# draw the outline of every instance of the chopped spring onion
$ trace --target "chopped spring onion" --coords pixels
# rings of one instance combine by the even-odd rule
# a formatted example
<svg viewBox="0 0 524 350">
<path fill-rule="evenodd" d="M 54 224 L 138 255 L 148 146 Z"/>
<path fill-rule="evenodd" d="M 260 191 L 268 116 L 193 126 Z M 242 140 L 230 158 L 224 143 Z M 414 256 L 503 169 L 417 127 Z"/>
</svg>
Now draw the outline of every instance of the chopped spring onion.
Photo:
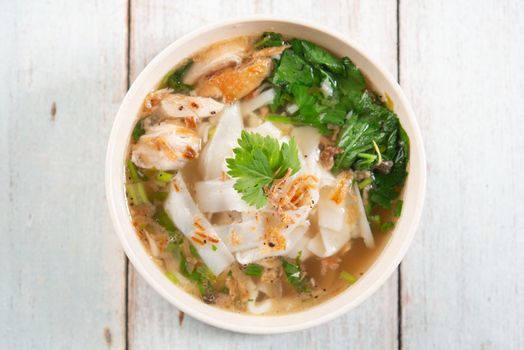
<svg viewBox="0 0 524 350">
<path fill-rule="evenodd" d="M 194 257 L 198 258 L 200 257 L 197 250 L 194 245 L 190 244 L 189 247 L 190 252 Z"/>
<path fill-rule="evenodd" d="M 363 189 L 367 187 L 368 185 L 372 184 L 373 181 L 371 177 L 368 177 L 361 181 L 358 185 L 359 189 Z"/>
<path fill-rule="evenodd" d="M 158 191 L 160 192 L 155 192 L 150 196 L 154 199 L 159 201 L 163 201 L 167 198 L 168 192 L 164 192 Z"/>
<path fill-rule="evenodd" d="M 268 115 L 267 115 L 265 119 L 268 121 L 282 123 L 286 124 L 290 124 L 292 123 L 292 119 L 289 117 L 285 115 L 270 114 Z"/>
<path fill-rule="evenodd" d="M 382 162 L 382 155 L 378 146 L 377 144 L 373 139 L 373 145 L 378 156 L 378 163 L 376 164 L 381 164 Z"/>
<path fill-rule="evenodd" d="M 156 180 L 157 180 L 164 183 L 169 183 L 173 177 L 174 175 L 168 172 L 163 171 L 159 171 L 156 175 Z"/>
<path fill-rule="evenodd" d="M 168 271 L 166 272 L 165 273 L 166 277 L 173 283 L 175 284 L 179 284 L 179 281 L 177 277 L 172 273 Z"/>
<path fill-rule="evenodd" d="M 370 162 L 370 163 L 374 162 L 377 158 L 377 156 L 372 154 L 366 153 L 358 153 L 358 155 L 357 156 L 362 159 L 364 159 Z"/>
<path fill-rule="evenodd" d="M 220 293 L 225 294 L 229 294 L 229 288 L 228 288 L 225 286 L 223 287 L 219 290 Z"/>
<path fill-rule="evenodd" d="M 344 271 L 342 271 L 339 277 L 345 281 L 350 285 L 356 282 L 357 280 L 357 278 L 355 276 L 348 272 Z"/>
<path fill-rule="evenodd" d="M 153 219 L 164 228 L 168 232 L 169 236 L 176 236 L 178 232 L 174 224 L 167 214 L 163 209 L 160 209 L 154 214 Z"/>
<path fill-rule="evenodd" d="M 143 120 L 139 120 L 135 125 L 135 126 L 132 132 L 132 137 L 134 141 L 138 141 L 138 140 L 141 136 L 145 134 L 145 130 L 143 126 Z"/>
<path fill-rule="evenodd" d="M 374 215 L 368 215 L 368 221 L 373 224 L 379 225 L 381 220 L 380 215 L 376 214 Z"/>
<path fill-rule="evenodd" d="M 402 211 L 403 205 L 403 200 L 399 199 L 396 204 L 394 211 L 394 216 L 396 217 L 400 217 Z"/>
<path fill-rule="evenodd" d="M 251 263 L 247 265 L 244 271 L 245 274 L 249 276 L 258 277 L 260 277 L 264 269 L 261 265 L 253 263 Z"/>
<path fill-rule="evenodd" d="M 141 174 L 138 171 L 138 170 L 133 162 L 129 159 L 128 161 L 127 159 L 127 165 L 128 171 L 132 181 L 134 182 L 138 182 L 142 180 L 145 180 L 145 177 Z"/>
<path fill-rule="evenodd" d="M 213 251 L 217 251 L 218 247 L 216 245 L 212 245 L 212 249 Z"/>
<path fill-rule="evenodd" d="M 380 226 L 380 230 L 384 232 L 385 232 L 389 231 L 393 229 L 395 225 L 394 222 L 388 221 L 386 222 L 385 222 Z"/>
<path fill-rule="evenodd" d="M 215 133 L 217 128 L 216 126 L 213 126 L 209 128 L 208 133 L 208 138 L 209 140 L 213 137 Z"/>
<path fill-rule="evenodd" d="M 142 182 L 139 182 L 135 183 L 130 183 L 126 185 L 126 190 L 131 202 L 136 206 L 145 203 L 150 203 L 148 199 L 146 191 L 143 183 Z"/>
</svg>

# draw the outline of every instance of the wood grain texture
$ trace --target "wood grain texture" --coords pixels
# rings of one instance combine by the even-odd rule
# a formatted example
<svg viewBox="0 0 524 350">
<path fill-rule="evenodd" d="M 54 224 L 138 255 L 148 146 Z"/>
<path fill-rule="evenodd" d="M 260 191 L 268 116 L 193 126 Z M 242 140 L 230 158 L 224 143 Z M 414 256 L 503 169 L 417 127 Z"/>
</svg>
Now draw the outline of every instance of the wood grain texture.
<svg viewBox="0 0 524 350">
<path fill-rule="evenodd" d="M 0 229 L 2 240 L 0 247 L 0 349 L 121 349 L 125 348 L 125 258 L 111 227 L 105 203 L 103 174 L 106 143 L 113 117 L 126 90 L 127 7 L 125 1 L 53 2 L 17 1 L 3 7 L 0 16 L 2 39 L 0 45 L 2 84 L 0 88 Z"/>
<path fill-rule="evenodd" d="M 523 172 L 524 127 L 522 111 L 524 107 L 524 40 L 524 7 L 522 1 L 420 1 L 402 0 L 400 10 L 400 81 L 418 116 L 425 139 L 428 162 L 428 191 L 422 227 L 402 266 L 402 344 L 405 349 L 524 349 L 524 253 L 524 191 Z"/>
<path fill-rule="evenodd" d="M 303 349 L 333 349 L 350 346 L 360 349 L 394 349 L 397 345 L 397 275 L 393 276 L 374 296 L 354 311 L 328 324 L 308 331 L 276 336 L 254 336 L 235 334 L 210 327 L 186 316 L 183 324 L 179 327 L 178 310 L 165 301 L 130 267 L 129 278 L 129 310 L 128 329 L 129 349 L 177 348 L 182 349 L 276 349 L 282 348 Z M 330 2 L 312 1 L 192 1 L 190 5 L 182 1 L 156 1 L 133 1 L 131 11 L 131 32 L 130 71 L 132 80 L 159 51 L 184 34 L 205 24 L 228 17 L 258 13 L 271 13 L 305 18 L 328 26 L 352 37 L 361 43 L 395 75 L 397 66 L 397 52 L 396 1 L 373 2 L 345 1 Z"/>
</svg>

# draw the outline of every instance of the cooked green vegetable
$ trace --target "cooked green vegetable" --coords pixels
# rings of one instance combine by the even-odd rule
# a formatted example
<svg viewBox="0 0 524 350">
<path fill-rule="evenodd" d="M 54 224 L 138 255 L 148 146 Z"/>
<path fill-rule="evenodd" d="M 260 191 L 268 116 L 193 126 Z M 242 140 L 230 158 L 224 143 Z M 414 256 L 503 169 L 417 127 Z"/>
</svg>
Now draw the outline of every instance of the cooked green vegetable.
<svg viewBox="0 0 524 350">
<path fill-rule="evenodd" d="M 136 123 L 134 128 L 132 132 L 132 137 L 135 142 L 138 141 L 141 136 L 145 134 L 145 130 L 143 126 L 143 118 Z"/>
<path fill-rule="evenodd" d="M 189 247 L 190 252 L 194 257 L 199 258 L 200 258 L 200 256 L 197 250 L 194 245 L 190 244 Z"/>
<path fill-rule="evenodd" d="M 264 32 L 262 35 L 261 39 L 254 44 L 254 46 L 257 50 L 268 47 L 281 46 L 285 44 L 281 34 L 273 32 Z"/>
<path fill-rule="evenodd" d="M 293 51 L 288 49 L 289 50 L 284 51 L 272 78 L 272 82 L 277 85 L 301 84 L 307 87 L 319 82 L 319 77 L 315 76 L 315 72 L 312 66 L 311 66 L 302 58 Z"/>
<path fill-rule="evenodd" d="M 290 103 L 295 103 L 300 109 L 296 112 L 288 115 L 290 122 L 296 125 L 309 125 L 317 128 L 321 133 L 326 135 L 332 133 L 331 125 L 343 125 L 354 100 L 360 96 L 365 88 L 365 81 L 361 73 L 351 62 L 348 58 L 340 60 L 324 49 L 308 41 L 293 39 L 291 42 L 292 48 L 285 50 L 276 66 L 271 81 L 276 92 L 272 107 L 273 112 L 281 111 Z"/>
<path fill-rule="evenodd" d="M 126 163 L 129 175 L 133 183 L 134 182 L 141 182 L 139 181 L 144 180 L 147 178 L 142 174 L 140 173 L 133 162 L 129 159 L 128 159 Z"/>
<path fill-rule="evenodd" d="M 172 273 L 168 271 L 166 271 L 165 274 L 168 279 L 173 283 L 175 284 L 179 284 L 179 281 L 177 277 Z"/>
<path fill-rule="evenodd" d="M 359 189 L 363 189 L 367 187 L 368 185 L 372 184 L 373 181 L 371 177 L 369 177 L 361 181 L 358 185 Z"/>
<path fill-rule="evenodd" d="M 267 203 L 267 199 L 264 190 L 270 187 L 274 181 L 285 176 L 290 168 L 292 174 L 296 173 L 300 167 L 296 142 L 293 137 L 288 143 L 280 145 L 276 139 L 268 136 L 264 137 L 259 134 L 242 131 L 240 139 L 238 139 L 238 147 L 233 150 L 235 157 L 226 159 L 227 164 L 229 169 L 228 174 L 236 180 L 234 187 L 236 191 L 242 194 L 242 198 L 249 204 L 261 208 Z"/>
<path fill-rule="evenodd" d="M 161 202 L 165 201 L 166 197 L 167 199 L 168 192 L 157 191 L 159 192 L 155 192 L 151 195 L 152 199 L 157 200 Z"/>
<path fill-rule="evenodd" d="M 386 221 L 380 226 L 380 230 L 384 232 L 387 232 L 393 229 L 395 225 L 394 222 L 390 221 Z"/>
<path fill-rule="evenodd" d="M 191 59 L 186 62 L 179 68 L 174 71 L 167 74 L 164 78 L 159 87 L 168 87 L 174 90 L 174 92 L 188 92 L 192 90 L 194 86 L 183 83 L 183 78 L 186 73 L 190 68 L 193 63 Z"/>
<path fill-rule="evenodd" d="M 300 259 L 301 253 L 299 253 L 295 260 L 294 264 L 290 262 L 284 258 L 281 258 L 282 263 L 283 267 L 287 280 L 295 289 L 299 293 L 307 292 L 310 290 L 310 286 L 309 281 L 306 280 L 304 271 L 299 267 L 301 266 Z"/>
<path fill-rule="evenodd" d="M 350 285 L 356 282 L 357 280 L 357 278 L 353 275 L 350 273 L 345 271 L 341 271 L 340 275 L 339 277 L 345 281 Z"/>
<path fill-rule="evenodd" d="M 403 200 L 399 199 L 400 200 L 397 200 L 394 212 L 394 216 L 396 217 L 400 217 L 402 211 L 403 205 Z"/>
<path fill-rule="evenodd" d="M 216 282 L 216 278 L 206 265 L 202 265 L 204 264 L 194 267 L 191 271 L 188 262 L 184 254 L 180 252 L 180 259 L 179 268 L 182 274 L 190 280 L 196 283 L 203 300 L 207 303 L 212 303 L 215 297 L 214 284 Z"/>
<path fill-rule="evenodd" d="M 154 214 L 153 219 L 164 228 L 167 232 L 169 236 L 177 238 L 182 235 L 180 235 L 180 233 L 166 212 L 162 208 L 158 208 L 156 213 Z"/>
<path fill-rule="evenodd" d="M 158 171 L 156 175 L 156 180 L 157 180 L 164 183 L 168 183 L 170 182 L 174 175 L 168 172 L 164 171 Z"/>
<path fill-rule="evenodd" d="M 299 40 L 295 39 L 292 41 L 292 45 L 295 50 L 301 52 L 303 56 L 310 64 L 323 66 L 333 73 L 338 74 L 344 74 L 345 68 L 342 62 L 326 50 L 308 41 L 304 40 Z"/>
<path fill-rule="evenodd" d="M 330 135 L 336 127 L 340 127 L 336 144 L 343 152 L 335 156 L 334 173 L 347 169 L 372 171 L 373 177 L 360 184 L 362 189 L 371 184 L 369 200 L 373 204 L 390 210 L 392 201 L 396 200 L 399 194 L 398 190 L 405 180 L 409 146 L 409 141 L 399 122 L 395 113 L 387 108 L 374 93 L 366 90 L 366 79 L 360 71 L 347 56 L 339 59 L 326 50 L 306 40 L 292 39 L 290 48 L 285 51 L 277 62 L 270 81 L 275 91 L 275 97 L 271 106 L 272 114 L 266 118 L 271 121 L 312 126 L 325 135 Z M 293 103 L 299 108 L 296 112 L 288 113 L 285 107 Z"/>
<path fill-rule="evenodd" d="M 135 206 L 138 205 L 146 203 L 150 203 L 148 199 L 144 184 L 141 182 L 138 182 L 134 183 L 127 183 L 126 188 L 127 194 L 130 200 Z"/>
<path fill-rule="evenodd" d="M 260 277 L 264 269 L 261 265 L 253 263 L 250 263 L 245 267 L 244 272 L 246 275 L 256 277 Z"/>
<path fill-rule="evenodd" d="M 393 153 L 393 166 L 387 174 L 378 171 L 374 171 L 374 187 L 370 192 L 370 201 L 379 205 L 385 209 L 391 209 L 392 203 L 400 194 L 399 189 L 403 184 L 407 175 L 407 166 L 409 155 L 409 140 L 407 135 L 403 129 L 399 126 L 400 136 L 397 145 L 397 149 L 390 153 L 386 153 L 388 159 Z"/>
</svg>

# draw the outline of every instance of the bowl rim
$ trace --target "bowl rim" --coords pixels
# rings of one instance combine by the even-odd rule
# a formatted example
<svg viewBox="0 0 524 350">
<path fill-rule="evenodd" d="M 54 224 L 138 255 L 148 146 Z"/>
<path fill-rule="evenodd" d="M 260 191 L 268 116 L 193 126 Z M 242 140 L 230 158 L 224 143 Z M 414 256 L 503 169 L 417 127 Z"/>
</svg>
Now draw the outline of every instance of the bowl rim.
<svg viewBox="0 0 524 350">
<path fill-rule="evenodd" d="M 105 165 L 105 177 L 106 197 L 111 219 L 114 229 L 127 256 L 140 275 L 161 295 L 174 306 L 191 316 L 207 324 L 223 329 L 242 333 L 259 334 L 272 334 L 296 331 L 312 327 L 330 321 L 356 307 L 377 291 L 391 275 L 400 263 L 412 241 L 421 218 L 426 188 L 426 160 L 422 136 L 415 115 L 409 102 L 397 82 L 385 68 L 368 54 L 361 46 L 349 38 L 322 25 L 309 23 L 300 19 L 274 15 L 253 15 L 235 17 L 205 25 L 179 38 L 165 48 L 153 58 L 139 74 L 128 90 L 114 119 L 108 142 Z M 412 191 L 417 192 L 410 214 L 410 220 L 403 226 L 407 226 L 397 250 L 390 252 L 388 261 L 381 261 L 399 225 L 392 231 L 390 240 L 373 264 L 366 272 L 363 277 L 374 272 L 372 281 L 369 277 L 367 286 L 356 284 L 321 303 L 305 310 L 289 314 L 264 316 L 241 314 L 206 305 L 169 281 L 150 258 L 144 259 L 145 247 L 136 248 L 137 234 L 130 235 L 128 230 L 130 223 L 129 215 L 122 216 L 123 210 L 127 211 L 127 205 L 124 198 L 117 198 L 115 191 L 118 186 L 123 187 L 123 183 L 118 183 L 114 168 L 115 161 L 124 163 L 124 159 L 116 159 L 117 135 L 124 119 L 130 117 L 124 114 L 125 106 L 130 103 L 139 87 L 155 67 L 163 61 L 178 47 L 182 47 L 195 38 L 223 27 L 253 22 L 275 22 L 306 27 L 321 32 L 342 42 L 355 51 L 373 66 L 393 90 L 405 111 L 404 119 L 408 120 L 411 126 L 410 141 L 410 171 L 414 160 L 412 155 L 416 153 L 416 161 L 419 165 L 415 174 L 410 172 L 408 179 L 416 175 Z M 348 291 L 360 288 L 355 297 L 326 313 L 316 313 L 316 317 L 299 317 L 328 304 L 333 304 L 341 299 Z M 379 261 L 383 266 L 381 271 L 376 271 Z M 269 320 L 272 322 L 256 322 L 263 319 Z M 404 212 L 400 219 L 408 215 Z M 152 270 L 153 263 L 157 271 Z"/>
</svg>

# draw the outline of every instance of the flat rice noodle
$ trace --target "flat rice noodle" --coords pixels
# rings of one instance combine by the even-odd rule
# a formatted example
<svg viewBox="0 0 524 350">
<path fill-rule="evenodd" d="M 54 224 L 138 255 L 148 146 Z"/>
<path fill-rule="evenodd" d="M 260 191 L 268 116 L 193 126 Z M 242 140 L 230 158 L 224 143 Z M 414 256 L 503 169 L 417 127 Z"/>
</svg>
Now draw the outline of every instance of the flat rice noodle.
<svg viewBox="0 0 524 350">
<path fill-rule="evenodd" d="M 247 289 L 249 292 L 249 299 L 247 303 L 247 311 L 252 314 L 260 314 L 265 313 L 271 310 L 272 306 L 272 299 L 266 299 L 261 302 L 256 301 L 259 295 L 259 291 L 257 287 L 253 281 L 250 278 L 247 284 Z"/>
<path fill-rule="evenodd" d="M 200 210 L 205 213 L 214 213 L 228 211 L 237 211 L 242 212 L 255 210 L 256 208 L 250 206 L 242 199 L 240 194 L 234 189 L 235 180 L 228 180 L 224 181 L 220 180 L 208 180 L 195 183 L 195 199 Z"/>
<path fill-rule="evenodd" d="M 225 108 L 222 113 L 218 122 L 214 136 L 205 146 L 199 159 L 199 166 L 200 170 L 203 175 L 205 180 L 217 179 L 221 177 L 223 171 L 227 170 L 225 159 L 234 155 L 232 149 L 238 145 L 237 141 L 241 134 L 243 127 L 243 122 L 240 112 L 239 103 L 234 104 Z"/>
<path fill-rule="evenodd" d="M 280 129 L 270 122 L 265 122 L 260 125 L 256 127 L 248 128 L 246 128 L 246 131 L 250 132 L 257 133 L 263 136 L 269 136 L 273 138 L 277 139 L 281 142 L 283 141 L 282 137 L 282 133 Z"/>
<path fill-rule="evenodd" d="M 319 233 L 322 239 L 323 244 L 325 251 L 326 256 L 330 256 L 336 254 L 351 238 L 351 230 L 345 226 L 342 230 L 338 231 L 331 230 L 323 227 L 319 227 Z"/>
<path fill-rule="evenodd" d="M 264 106 L 272 103 L 275 96 L 275 92 L 274 89 L 269 89 L 250 99 L 242 103 L 241 106 L 242 115 L 245 115 L 258 109 Z"/>
<path fill-rule="evenodd" d="M 292 259 L 295 259 L 298 255 L 300 253 L 301 260 L 304 261 L 306 260 L 314 254 L 309 250 L 308 245 L 311 239 L 311 238 L 305 235 L 303 237 L 299 239 L 299 240 L 291 250 L 284 255 L 285 256 Z"/>
<path fill-rule="evenodd" d="M 314 175 L 322 182 L 322 178 L 324 177 L 324 183 L 328 179 L 330 174 L 326 174 L 326 173 L 319 163 L 319 159 L 320 151 L 318 147 L 320 140 L 320 135 L 315 128 L 304 126 L 306 127 L 296 127 L 291 131 L 291 136 L 295 138 L 299 152 L 299 157 L 301 164 L 301 168 L 299 173 L 306 173 Z"/>
<path fill-rule="evenodd" d="M 322 188 L 328 186 L 334 186 L 336 183 L 336 178 L 332 175 L 330 171 L 327 170 L 320 166 L 319 165 L 320 171 L 320 188 Z"/>
<path fill-rule="evenodd" d="M 352 194 L 353 190 L 351 185 L 347 189 L 348 181 L 351 181 L 350 174 L 346 173 L 342 173 L 337 177 L 335 186 L 322 188 L 318 208 L 318 214 L 319 234 L 322 240 L 324 250 L 317 249 L 323 257 L 332 255 L 338 252 L 352 237 L 352 233 L 356 230 L 357 216 L 360 216 L 354 202 L 357 198 Z"/>
<path fill-rule="evenodd" d="M 164 209 L 175 225 L 191 242 L 195 247 L 204 262 L 215 275 L 218 275 L 234 262 L 234 258 L 228 250 L 225 244 L 217 234 L 213 227 L 206 218 L 200 211 L 190 195 L 182 175 L 179 172 L 173 179 L 169 186 L 170 190 L 167 198 L 164 204 Z M 201 244 L 194 239 L 206 242 Z M 202 235 L 209 237 L 204 239 Z"/>
<path fill-rule="evenodd" d="M 345 201 L 339 204 L 332 200 L 331 196 L 333 189 L 332 187 L 326 187 L 320 191 L 320 197 L 318 205 L 318 222 L 319 226 L 335 231 L 341 230 L 344 224 L 345 220 L 346 208 Z"/>
<path fill-rule="evenodd" d="M 353 235 L 353 239 L 354 238 L 362 237 L 367 248 L 374 248 L 375 246 L 373 235 L 366 215 L 364 205 L 361 196 L 360 191 L 356 182 L 353 186 L 353 190 L 354 196 L 356 200 L 356 208 L 357 206 L 359 216 L 358 221 L 358 228 Z"/>
<path fill-rule="evenodd" d="M 233 253 L 250 249 L 257 247 L 259 243 L 263 238 L 265 226 L 263 220 L 251 219 L 243 222 L 230 224 L 229 225 L 215 226 L 215 230 L 221 239 L 232 253 Z"/>
<path fill-rule="evenodd" d="M 282 230 L 281 235 L 286 239 L 286 248 L 282 250 L 278 250 L 272 249 L 266 245 L 263 244 L 263 241 L 259 242 L 258 246 L 255 248 L 235 253 L 236 260 L 242 264 L 246 264 L 268 257 L 277 256 L 281 256 L 286 254 L 293 249 L 293 248 L 304 235 L 309 227 L 309 222 L 307 219 L 307 215 L 300 215 L 305 218 L 299 221 L 298 216 L 295 220 L 297 221 L 293 224 L 290 224 L 286 229 Z M 295 212 L 301 211 L 301 207 Z"/>
<path fill-rule="evenodd" d="M 324 244 L 321 236 L 320 233 L 316 235 L 313 238 L 308 241 L 307 247 L 310 252 L 319 257 L 327 257 L 331 255 L 327 253 L 327 252 L 324 246 Z"/>
</svg>

